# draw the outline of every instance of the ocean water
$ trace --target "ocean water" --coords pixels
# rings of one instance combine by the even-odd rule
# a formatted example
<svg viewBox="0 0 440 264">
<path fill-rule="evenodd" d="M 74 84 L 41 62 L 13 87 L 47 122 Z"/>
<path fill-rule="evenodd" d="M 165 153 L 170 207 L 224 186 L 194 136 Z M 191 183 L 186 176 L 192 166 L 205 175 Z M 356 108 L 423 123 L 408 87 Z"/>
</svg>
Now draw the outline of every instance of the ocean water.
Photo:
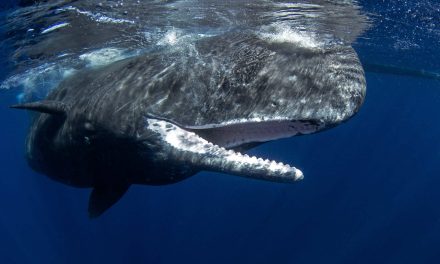
<svg viewBox="0 0 440 264">
<path fill-rule="evenodd" d="M 368 27 L 353 44 L 366 70 L 367 97 L 359 113 L 346 123 L 322 133 L 279 140 L 264 144 L 250 151 L 254 154 L 294 164 L 303 170 L 306 178 L 297 184 L 282 184 L 252 180 L 216 173 L 203 172 L 177 184 L 162 186 L 133 186 L 113 208 L 97 219 L 89 220 L 86 207 L 90 190 L 73 188 L 53 181 L 29 169 L 24 156 L 24 143 L 30 118 L 23 112 L 7 108 L 26 97 L 39 98 L 66 72 L 60 70 L 39 79 L 35 72 L 30 86 L 23 85 L 22 80 L 30 75 L 16 75 L 53 59 L 50 55 L 43 57 L 6 59 L 16 50 L 15 41 L 2 34 L 7 41 L 2 41 L 2 80 L 13 80 L 0 90 L 0 116 L 2 125 L 0 131 L 0 263 L 438 263 L 440 259 L 440 191 L 440 127 L 438 123 L 440 111 L 440 4 L 435 1 L 395 1 L 359 1 L 361 13 L 368 17 Z M 4 22 L 6 15 L 17 8 L 14 1 L 3 3 L 2 30 L 8 32 L 9 23 Z M 119 56 L 121 51 L 111 50 L 107 57 Z M 133 47 L 131 43 L 123 43 L 119 46 Z M 123 56 L 130 56 L 136 51 L 130 50 Z M 47 25 L 36 25 L 43 31 Z M 64 63 L 54 59 L 55 66 Z M 34 50 L 39 47 L 24 43 Z"/>
</svg>

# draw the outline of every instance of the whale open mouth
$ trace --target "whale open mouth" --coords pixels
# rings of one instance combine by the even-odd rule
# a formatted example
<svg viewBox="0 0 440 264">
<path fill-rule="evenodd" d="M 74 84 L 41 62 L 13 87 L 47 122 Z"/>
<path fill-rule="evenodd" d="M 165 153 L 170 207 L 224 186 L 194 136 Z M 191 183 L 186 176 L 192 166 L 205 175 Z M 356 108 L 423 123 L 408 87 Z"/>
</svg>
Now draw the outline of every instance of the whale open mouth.
<svg viewBox="0 0 440 264">
<path fill-rule="evenodd" d="M 264 142 L 305 134 L 310 134 L 315 132 L 323 126 L 318 122 L 310 120 L 271 120 L 269 121 L 242 121 L 232 122 L 225 124 L 218 124 L 199 126 L 193 126 L 185 127 L 185 129 L 189 130 L 209 141 L 226 148 L 232 148 L 241 146 L 244 144 L 258 142 Z"/>
<path fill-rule="evenodd" d="M 322 127 L 319 123 L 311 121 L 301 121 L 277 120 L 256 122 L 239 122 L 222 125 L 212 125 L 185 127 L 168 120 L 153 118 L 147 118 L 148 128 L 159 135 L 166 144 L 172 148 L 169 154 L 175 159 L 181 160 L 186 163 L 205 170 L 221 172 L 247 177 L 278 182 L 294 182 L 303 179 L 303 173 L 298 169 L 290 165 L 240 153 L 236 149 L 246 144 L 262 142 L 294 136 L 300 134 L 306 134 L 315 132 Z"/>
</svg>

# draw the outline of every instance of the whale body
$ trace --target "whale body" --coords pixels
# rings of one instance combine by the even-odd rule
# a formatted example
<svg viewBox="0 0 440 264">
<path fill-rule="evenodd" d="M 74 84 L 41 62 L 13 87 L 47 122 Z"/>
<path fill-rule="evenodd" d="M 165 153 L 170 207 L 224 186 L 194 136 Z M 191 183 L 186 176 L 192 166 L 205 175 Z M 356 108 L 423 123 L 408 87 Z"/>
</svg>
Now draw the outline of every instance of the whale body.
<svg viewBox="0 0 440 264">
<path fill-rule="evenodd" d="M 293 182 L 303 177 L 299 170 L 288 165 L 247 156 L 235 151 L 250 144 L 303 134 L 308 134 L 332 127 L 346 120 L 357 112 L 365 97 L 365 81 L 362 68 L 353 49 L 347 46 L 337 46 L 324 51 L 315 51 L 289 45 L 270 44 L 251 34 L 247 35 L 241 33 L 204 39 L 195 45 L 196 49 L 168 53 L 161 51 L 123 60 L 101 68 L 80 72 L 65 80 L 43 101 L 14 106 L 41 112 L 32 124 L 27 142 L 27 158 L 32 168 L 56 180 L 73 186 L 93 188 L 89 208 L 90 216 L 97 216 L 119 199 L 131 184 L 159 185 L 172 183 L 185 179 L 201 170 L 215 171 L 255 178 L 283 182 Z"/>
<path fill-rule="evenodd" d="M 155 185 L 171 184 L 185 179 L 201 171 L 211 171 L 277 182 L 295 182 L 303 178 L 302 171 L 290 165 L 250 156 L 241 153 L 259 144 L 273 140 L 322 131 L 344 122 L 357 113 L 365 98 L 366 86 L 363 68 L 350 43 L 334 42 L 321 45 L 306 45 L 302 42 L 270 37 L 252 30 L 229 30 L 210 36 L 202 36 L 170 48 L 175 40 L 171 38 L 168 45 L 161 45 L 142 53 L 101 66 L 79 70 L 62 81 L 45 99 L 13 106 L 15 108 L 28 109 L 36 112 L 27 138 L 26 151 L 28 162 L 33 169 L 67 185 L 84 188 L 92 188 L 89 204 L 89 215 L 96 218 L 118 201 L 132 184 Z"/>
</svg>

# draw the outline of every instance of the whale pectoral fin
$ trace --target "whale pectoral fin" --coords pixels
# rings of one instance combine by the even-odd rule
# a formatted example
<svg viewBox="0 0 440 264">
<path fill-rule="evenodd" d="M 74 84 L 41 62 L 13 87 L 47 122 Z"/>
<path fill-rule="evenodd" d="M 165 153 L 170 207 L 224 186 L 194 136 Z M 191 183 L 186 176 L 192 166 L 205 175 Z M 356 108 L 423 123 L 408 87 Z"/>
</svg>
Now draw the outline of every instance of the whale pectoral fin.
<svg viewBox="0 0 440 264">
<path fill-rule="evenodd" d="M 90 218 L 95 218 L 99 216 L 103 213 L 118 201 L 126 192 L 131 184 L 122 184 L 120 185 L 106 185 L 98 186 L 94 187 L 90 195 L 89 202 L 88 210 Z"/>
</svg>

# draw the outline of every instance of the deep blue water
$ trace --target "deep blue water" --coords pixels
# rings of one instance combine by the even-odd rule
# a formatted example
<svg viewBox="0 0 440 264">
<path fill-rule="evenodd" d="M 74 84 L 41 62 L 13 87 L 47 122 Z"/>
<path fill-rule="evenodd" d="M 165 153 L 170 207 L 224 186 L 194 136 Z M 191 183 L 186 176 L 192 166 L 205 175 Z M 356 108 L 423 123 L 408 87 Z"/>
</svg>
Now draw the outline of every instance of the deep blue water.
<svg viewBox="0 0 440 264">
<path fill-rule="evenodd" d="M 17 90 L 0 91 L 0 118 L 2 125 L 0 131 L 0 263 L 298 263 L 439 263 L 440 259 L 440 165 L 440 109 L 440 81 L 407 76 L 367 72 L 367 98 L 360 112 L 346 124 L 322 133 L 271 142 L 250 151 L 263 156 L 297 165 L 304 170 L 305 179 L 298 184 L 288 185 L 258 181 L 211 173 L 201 173 L 181 183 L 161 187 L 133 186 L 119 203 L 97 220 L 88 220 L 86 208 L 89 190 L 72 188 L 55 182 L 32 171 L 24 160 L 24 142 L 29 118 L 23 112 L 11 110 L 7 106 L 16 103 Z M 406 50 L 402 55 L 409 64 L 414 59 L 414 65 L 428 65 L 430 70 L 440 70 L 439 51 L 423 58 L 416 51 Z M 388 64 L 398 64 L 369 54 L 371 47 L 360 42 L 357 48 L 361 58 Z"/>
</svg>

